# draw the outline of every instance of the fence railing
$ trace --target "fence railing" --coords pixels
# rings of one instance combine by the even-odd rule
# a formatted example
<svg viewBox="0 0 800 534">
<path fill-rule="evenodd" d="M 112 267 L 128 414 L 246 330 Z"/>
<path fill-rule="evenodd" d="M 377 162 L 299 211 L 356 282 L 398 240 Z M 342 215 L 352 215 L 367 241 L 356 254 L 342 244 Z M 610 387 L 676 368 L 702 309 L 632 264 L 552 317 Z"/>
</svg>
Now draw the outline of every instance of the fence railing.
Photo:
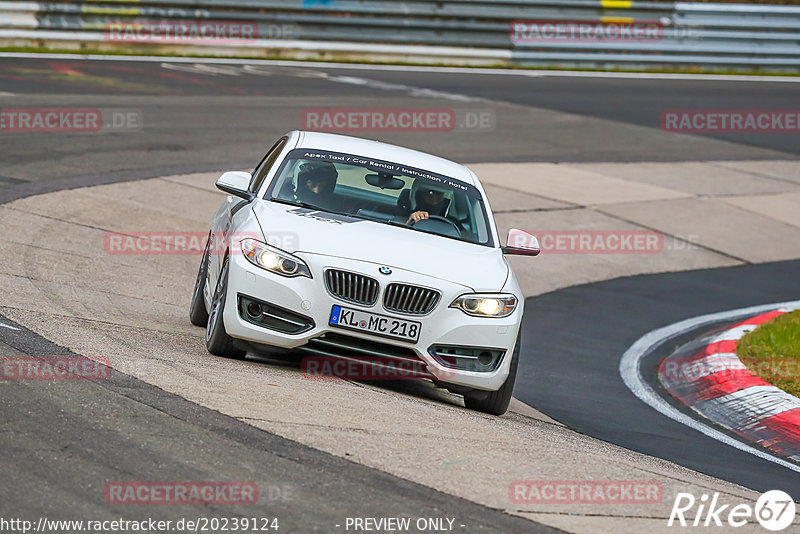
<svg viewBox="0 0 800 534">
<path fill-rule="evenodd" d="M 393 56 L 401 59 L 469 63 L 474 62 L 525 65 L 583 66 L 608 64 L 629 65 L 699 66 L 800 69 L 800 6 L 646 2 L 619 0 L 462 0 L 450 1 L 406 0 L 168 0 L 100 1 L 84 2 L 0 2 L 0 43 L 16 45 L 79 45 L 85 48 L 184 46 L 229 49 L 238 54 L 324 55 Z"/>
</svg>

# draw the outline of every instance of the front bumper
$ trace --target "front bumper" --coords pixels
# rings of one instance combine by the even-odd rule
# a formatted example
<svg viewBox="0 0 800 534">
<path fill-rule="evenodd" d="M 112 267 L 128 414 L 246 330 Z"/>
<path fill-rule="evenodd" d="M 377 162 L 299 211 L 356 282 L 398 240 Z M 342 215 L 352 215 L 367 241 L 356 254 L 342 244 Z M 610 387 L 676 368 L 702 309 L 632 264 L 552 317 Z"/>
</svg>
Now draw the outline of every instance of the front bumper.
<svg viewBox="0 0 800 534">
<path fill-rule="evenodd" d="M 515 311 L 506 318 L 487 318 L 473 317 L 448 305 L 458 296 L 472 291 L 467 287 L 395 268 L 390 276 L 379 274 L 379 264 L 311 254 L 297 253 L 308 265 L 314 278 L 300 277 L 288 278 L 254 266 L 240 254 L 231 255 L 225 308 L 223 318 L 226 330 L 230 336 L 255 343 L 287 349 L 292 349 L 306 345 L 311 340 L 328 333 L 335 333 L 412 350 L 425 365 L 430 375 L 442 383 L 493 391 L 500 388 L 508 376 L 511 357 L 521 321 L 523 303 L 521 299 Z M 418 343 L 410 343 L 328 325 L 333 305 L 338 305 L 391 317 L 422 322 Z M 267 302 L 309 318 L 313 324 L 299 334 L 286 333 L 256 325 L 240 316 L 238 298 L 243 295 Z M 440 289 L 442 295 L 435 309 L 427 315 L 420 316 L 394 313 L 385 309 L 382 302 L 383 291 L 390 282 L 401 282 Z M 331 295 L 326 289 L 323 274 L 327 267 L 361 273 L 378 280 L 381 286 L 377 301 L 371 307 L 343 301 Z M 429 351 L 434 345 L 451 345 L 471 347 L 488 347 L 505 351 L 499 365 L 491 372 L 468 371 L 446 367 L 437 362 Z"/>
</svg>

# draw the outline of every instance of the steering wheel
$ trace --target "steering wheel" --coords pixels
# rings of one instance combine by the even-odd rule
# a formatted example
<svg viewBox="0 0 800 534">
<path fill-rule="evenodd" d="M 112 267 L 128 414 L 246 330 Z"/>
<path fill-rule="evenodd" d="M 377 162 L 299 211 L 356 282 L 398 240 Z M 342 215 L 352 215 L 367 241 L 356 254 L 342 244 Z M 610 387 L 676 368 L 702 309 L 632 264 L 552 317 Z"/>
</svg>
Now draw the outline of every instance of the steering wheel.
<svg viewBox="0 0 800 534">
<path fill-rule="evenodd" d="M 461 230 L 456 223 L 446 217 L 434 215 L 429 215 L 427 219 L 422 219 L 419 221 L 411 221 L 409 224 L 413 227 L 417 222 L 421 222 L 427 220 L 435 220 L 439 221 L 444 222 L 452 226 L 456 231 L 459 237 L 463 236 Z"/>
</svg>

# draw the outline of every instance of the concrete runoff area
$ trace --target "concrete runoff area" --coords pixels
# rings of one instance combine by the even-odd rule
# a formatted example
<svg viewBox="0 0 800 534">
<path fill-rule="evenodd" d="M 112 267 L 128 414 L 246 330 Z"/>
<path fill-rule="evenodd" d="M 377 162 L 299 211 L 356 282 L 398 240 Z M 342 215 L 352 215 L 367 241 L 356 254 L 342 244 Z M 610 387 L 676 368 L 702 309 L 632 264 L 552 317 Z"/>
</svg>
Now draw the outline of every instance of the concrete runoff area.
<svg viewBox="0 0 800 534">
<path fill-rule="evenodd" d="M 203 330 L 188 323 L 188 305 L 200 255 L 109 254 L 104 239 L 107 232 L 185 231 L 207 233 L 211 216 L 225 196 L 212 186 L 219 173 L 201 173 L 90 187 L 25 198 L 0 206 L 0 290 L 5 295 L 0 313 L 63 347 L 84 355 L 109 357 L 114 368 L 159 388 L 263 430 L 465 499 L 572 532 L 671 532 L 666 524 L 677 492 L 720 493 L 722 503 L 755 502 L 756 492 L 576 433 L 517 401 L 507 416 L 496 418 L 465 410 L 460 398 L 421 382 L 361 383 L 344 380 L 304 380 L 295 361 L 254 355 L 242 362 L 209 356 L 203 344 Z M 800 257 L 800 249 L 785 246 L 798 229 L 784 214 L 797 189 L 772 172 L 759 174 L 756 165 L 743 161 L 741 181 L 752 175 L 748 195 L 758 196 L 745 238 L 759 250 L 744 251 L 741 234 L 732 230 L 743 209 L 677 185 L 645 183 L 628 166 L 622 177 L 603 164 L 472 164 L 484 182 L 502 234 L 509 228 L 566 232 L 641 231 L 667 232 L 659 252 L 609 254 L 568 251 L 531 258 L 510 258 L 527 297 L 579 283 L 635 274 L 731 265 L 777 257 Z M 657 481 L 664 487 L 661 502 L 629 504 L 529 504 L 512 502 L 509 491 L 515 481 Z M 670 163 L 645 163 L 642 175 L 669 174 Z M 799 162 L 776 162 L 770 168 L 800 174 Z M 718 209 L 690 214 L 694 205 L 712 202 Z M 771 218 L 769 202 L 775 202 L 776 218 Z M 761 527 L 750 525 L 741 531 L 754 533 Z M 723 184 L 707 184 L 710 189 L 726 190 Z M 184 208 L 174 209 L 178 198 Z M 677 212 L 676 203 L 687 204 Z"/>
</svg>

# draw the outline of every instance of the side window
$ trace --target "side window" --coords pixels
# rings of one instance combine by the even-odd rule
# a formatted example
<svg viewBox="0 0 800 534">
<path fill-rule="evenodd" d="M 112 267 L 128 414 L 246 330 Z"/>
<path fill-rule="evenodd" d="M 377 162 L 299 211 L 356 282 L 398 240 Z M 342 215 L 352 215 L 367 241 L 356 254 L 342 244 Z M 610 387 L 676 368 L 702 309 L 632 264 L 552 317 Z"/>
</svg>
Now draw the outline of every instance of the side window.
<svg viewBox="0 0 800 534">
<path fill-rule="evenodd" d="M 286 136 L 277 141 L 275 145 L 269 150 L 267 154 L 259 165 L 254 173 L 254 177 L 250 184 L 249 191 L 252 193 L 256 193 L 262 184 L 265 178 L 274 164 L 285 145 L 288 140 Z"/>
</svg>

